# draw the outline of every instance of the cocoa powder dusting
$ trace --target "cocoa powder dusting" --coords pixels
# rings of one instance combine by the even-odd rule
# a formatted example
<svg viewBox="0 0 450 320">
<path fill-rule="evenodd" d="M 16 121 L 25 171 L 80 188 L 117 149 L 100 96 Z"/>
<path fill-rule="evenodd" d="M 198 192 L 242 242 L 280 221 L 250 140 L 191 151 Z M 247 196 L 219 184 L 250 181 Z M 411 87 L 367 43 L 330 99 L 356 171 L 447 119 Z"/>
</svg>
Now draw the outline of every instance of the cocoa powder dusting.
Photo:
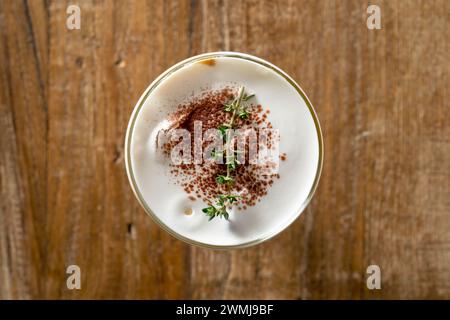
<svg viewBox="0 0 450 320">
<path fill-rule="evenodd" d="M 247 158 L 246 163 L 238 166 L 235 171 L 235 182 L 230 186 L 218 184 L 216 180 L 217 175 L 225 174 L 227 165 L 209 161 L 198 164 L 191 163 L 177 165 L 170 163 L 170 172 L 173 182 L 181 186 L 193 201 L 198 198 L 210 205 L 214 202 L 218 195 L 229 192 L 240 195 L 240 205 L 236 208 L 245 210 L 249 206 L 253 206 L 265 196 L 275 180 L 280 178 L 279 174 L 269 172 L 274 163 L 256 164 L 249 164 Z M 202 134 L 209 129 L 216 129 L 230 118 L 230 114 L 224 111 L 224 104 L 233 99 L 236 93 L 235 88 L 228 87 L 221 90 L 209 91 L 185 104 L 178 106 L 177 111 L 167 117 L 171 123 L 170 129 L 185 129 L 190 132 L 193 146 L 194 132 L 194 122 L 202 121 Z M 262 105 L 250 105 L 247 109 L 251 112 L 247 120 L 239 119 L 236 127 L 240 129 L 250 129 L 273 128 L 268 118 L 269 110 L 264 110 Z M 167 141 L 160 146 L 165 155 L 169 157 L 172 150 L 179 141 Z M 286 154 L 280 154 L 280 160 L 286 160 Z M 203 141 L 202 150 L 210 143 Z M 267 148 L 272 148 L 271 144 L 267 144 Z M 194 150 L 190 156 L 194 159 Z"/>
</svg>

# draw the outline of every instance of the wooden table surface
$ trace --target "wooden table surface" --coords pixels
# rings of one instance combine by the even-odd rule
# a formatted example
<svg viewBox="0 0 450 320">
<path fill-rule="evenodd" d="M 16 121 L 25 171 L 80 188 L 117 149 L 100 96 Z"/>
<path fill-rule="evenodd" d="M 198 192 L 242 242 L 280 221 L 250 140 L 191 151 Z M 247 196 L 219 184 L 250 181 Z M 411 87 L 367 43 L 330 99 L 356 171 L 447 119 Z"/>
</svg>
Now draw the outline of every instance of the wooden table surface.
<svg viewBox="0 0 450 320">
<path fill-rule="evenodd" d="M 326 299 L 433 298 L 450 299 L 450 100 L 449 87 L 450 1 L 369 1 L 380 6 L 382 30 L 369 30 L 366 26 L 368 1 L 197 1 L 90 1 L 0 0 L 0 299 L 181 298 L 236 299 L 247 298 Z M 176 62 L 195 54 L 219 50 L 241 51 L 267 59 L 288 72 L 303 87 L 318 112 L 324 134 L 325 158 L 322 178 L 313 201 L 294 224 L 277 237 L 259 246 L 235 251 L 217 251 L 189 246 L 162 231 L 142 210 L 131 191 L 124 168 L 124 136 L 129 116 L 139 96 L 154 78 Z M 66 288 L 66 267 L 73 264 L 81 267 L 81 291 Z M 81 30 L 66 29 L 67 5 L 78 4 L 81 10 Z M 373 263 L 381 267 L 381 290 L 368 290 L 366 268 Z"/>
</svg>

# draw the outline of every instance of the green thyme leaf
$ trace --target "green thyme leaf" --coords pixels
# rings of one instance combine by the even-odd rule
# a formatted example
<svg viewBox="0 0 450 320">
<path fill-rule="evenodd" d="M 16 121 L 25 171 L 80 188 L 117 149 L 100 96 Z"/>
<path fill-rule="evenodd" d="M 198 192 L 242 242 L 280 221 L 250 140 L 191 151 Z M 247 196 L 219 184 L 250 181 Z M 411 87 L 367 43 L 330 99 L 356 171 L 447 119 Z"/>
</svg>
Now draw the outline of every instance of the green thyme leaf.
<svg viewBox="0 0 450 320">
<path fill-rule="evenodd" d="M 222 175 L 218 175 L 216 178 L 216 182 L 220 184 L 229 184 L 234 182 L 234 178 L 233 178 L 230 176 Z"/>
<path fill-rule="evenodd" d="M 248 118 L 250 114 L 250 112 L 246 109 L 244 109 L 240 111 L 238 115 L 241 119 L 248 119 Z"/>
<path fill-rule="evenodd" d="M 222 137 L 226 136 L 226 131 L 230 128 L 225 124 L 223 124 L 219 126 L 218 129 L 220 132 Z"/>
<path fill-rule="evenodd" d="M 232 163 L 228 163 L 227 165 L 230 170 L 235 170 L 237 166 L 237 163 L 235 162 L 230 162 Z"/>
<path fill-rule="evenodd" d="M 238 197 L 239 198 L 241 197 L 237 195 L 225 195 L 226 198 L 231 205 L 232 203 L 237 201 Z"/>
<path fill-rule="evenodd" d="M 243 97 L 243 101 L 247 101 L 254 97 L 255 95 L 256 94 L 252 94 L 250 95 L 246 95 Z"/>
<path fill-rule="evenodd" d="M 225 104 L 224 105 L 224 111 L 228 112 L 232 112 L 234 109 L 234 103 L 227 103 Z"/>
</svg>

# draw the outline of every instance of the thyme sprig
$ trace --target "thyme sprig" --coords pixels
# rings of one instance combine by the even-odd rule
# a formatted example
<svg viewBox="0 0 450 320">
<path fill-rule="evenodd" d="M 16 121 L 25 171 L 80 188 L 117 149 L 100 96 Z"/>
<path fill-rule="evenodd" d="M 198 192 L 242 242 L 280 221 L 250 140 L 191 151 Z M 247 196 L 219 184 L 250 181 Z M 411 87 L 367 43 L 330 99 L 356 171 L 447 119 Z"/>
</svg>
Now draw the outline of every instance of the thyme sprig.
<svg viewBox="0 0 450 320">
<path fill-rule="evenodd" d="M 227 130 L 235 128 L 237 118 L 246 119 L 250 116 L 250 112 L 244 102 L 246 102 L 255 96 L 253 95 L 255 94 L 247 95 L 244 87 L 240 87 L 237 97 L 233 101 L 224 104 L 224 111 L 232 114 L 228 122 L 219 125 L 218 129 L 222 137 L 225 137 L 225 143 L 224 150 L 213 150 L 211 156 L 217 159 L 218 157 L 222 158 L 225 152 L 226 174 L 219 174 L 216 178 L 216 182 L 219 184 L 226 185 L 228 191 L 230 191 L 230 187 L 235 181 L 234 172 L 240 164 L 237 156 L 238 152 L 232 150 L 232 140 L 230 135 Z M 240 197 L 238 195 L 226 194 L 222 194 L 217 197 L 216 204 L 202 209 L 203 212 L 209 217 L 209 221 L 216 217 L 224 218 L 228 221 L 229 213 L 226 208 L 229 207 Z"/>
<path fill-rule="evenodd" d="M 238 195 L 219 195 L 217 199 L 216 205 L 212 205 L 202 209 L 203 212 L 209 217 L 209 221 L 210 221 L 216 217 L 225 218 L 227 221 L 229 218 L 229 214 L 227 210 L 227 206 L 229 206 L 236 202 L 239 197 Z"/>
</svg>

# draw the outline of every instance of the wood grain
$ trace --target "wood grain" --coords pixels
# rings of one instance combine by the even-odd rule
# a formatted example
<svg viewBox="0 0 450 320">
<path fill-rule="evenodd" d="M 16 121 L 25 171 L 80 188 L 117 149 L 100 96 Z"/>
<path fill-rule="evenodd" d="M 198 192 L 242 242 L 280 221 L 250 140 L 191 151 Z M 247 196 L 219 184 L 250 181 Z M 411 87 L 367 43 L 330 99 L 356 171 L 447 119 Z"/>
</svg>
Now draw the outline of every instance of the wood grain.
<svg viewBox="0 0 450 320">
<path fill-rule="evenodd" d="M 0 0 L 0 149 L 0 299 L 202 298 L 353 299 L 433 298 L 450 300 L 450 169 L 449 40 L 450 1 L 370 1 L 382 8 L 382 30 L 367 30 L 367 1 L 257 1 L 207 0 L 173 1 L 77 1 L 81 9 L 81 30 L 66 29 L 66 7 L 73 1 L 24 1 Z M 323 175 L 315 197 L 305 212 L 289 229 L 265 244 L 236 251 L 216 251 L 188 246 L 159 229 L 144 213 L 133 196 L 125 174 L 123 156 L 124 133 L 133 106 L 147 85 L 169 66 L 192 55 L 215 50 L 233 50 L 257 55 L 280 66 L 302 85 L 318 112 L 324 134 L 325 156 Z M 67 290 L 65 269 L 70 263 L 82 267 L 82 290 Z M 366 267 L 372 263 L 382 267 L 382 290 L 366 289 Z"/>
</svg>

